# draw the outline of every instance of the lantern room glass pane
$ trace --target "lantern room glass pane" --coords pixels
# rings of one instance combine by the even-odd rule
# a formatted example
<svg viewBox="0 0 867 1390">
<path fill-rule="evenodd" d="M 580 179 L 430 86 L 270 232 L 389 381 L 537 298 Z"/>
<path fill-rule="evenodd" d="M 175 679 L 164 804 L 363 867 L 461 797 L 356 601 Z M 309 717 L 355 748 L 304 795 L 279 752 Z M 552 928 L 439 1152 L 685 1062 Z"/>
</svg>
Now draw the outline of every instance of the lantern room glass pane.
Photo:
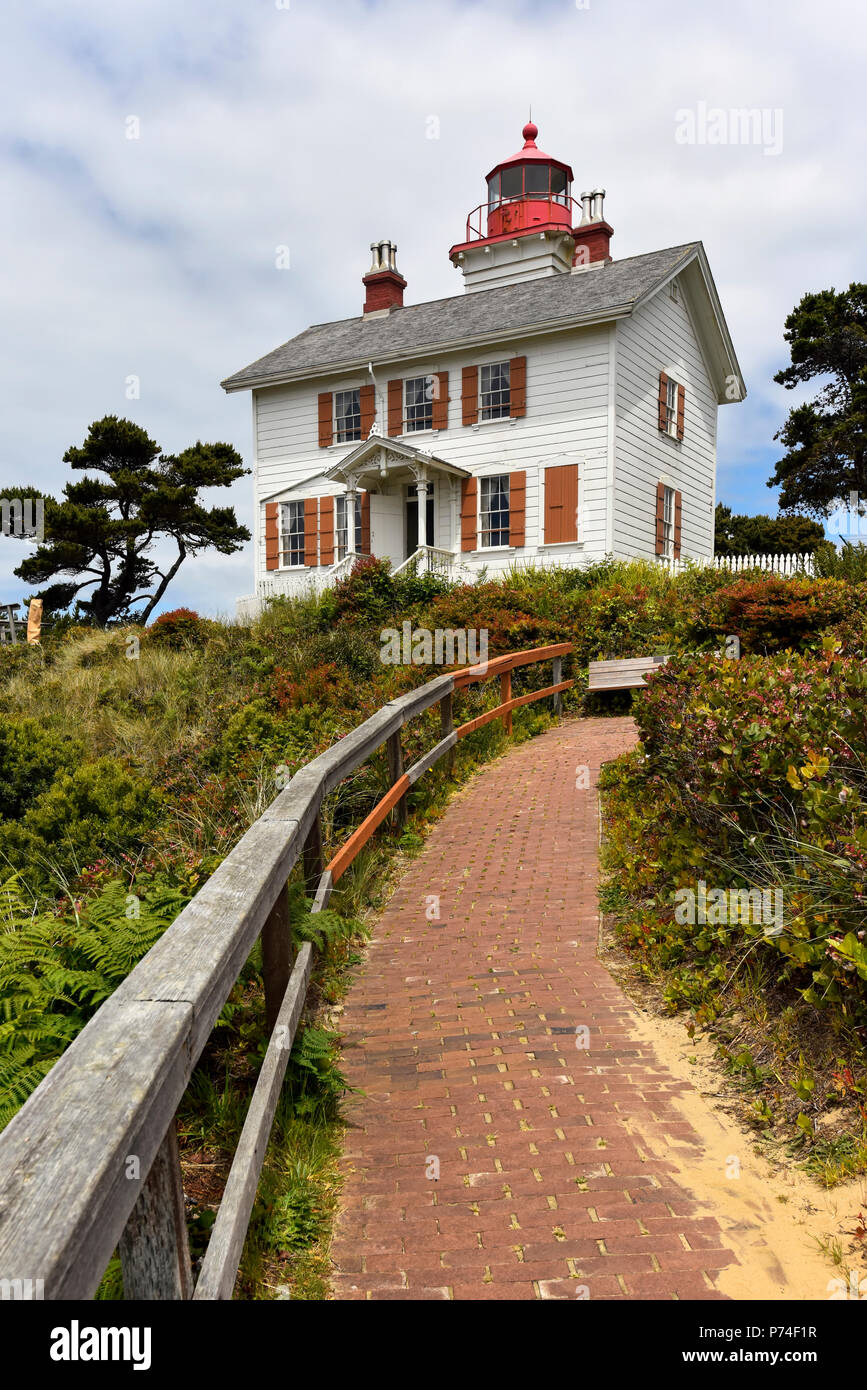
<svg viewBox="0 0 867 1390">
<path fill-rule="evenodd" d="M 525 170 L 525 190 L 528 195 L 535 195 L 547 198 L 549 187 L 549 165 L 528 165 Z"/>
<path fill-rule="evenodd" d="M 488 195 L 489 207 L 496 205 L 500 198 L 500 174 L 498 173 L 488 180 Z"/>
<path fill-rule="evenodd" d="M 566 202 L 568 198 L 569 189 L 565 171 L 552 166 L 550 171 L 551 177 L 551 195 L 559 202 Z"/>
<path fill-rule="evenodd" d="M 520 198 L 523 193 L 523 169 L 519 167 L 511 167 L 502 171 L 501 190 L 503 199 Z"/>
</svg>

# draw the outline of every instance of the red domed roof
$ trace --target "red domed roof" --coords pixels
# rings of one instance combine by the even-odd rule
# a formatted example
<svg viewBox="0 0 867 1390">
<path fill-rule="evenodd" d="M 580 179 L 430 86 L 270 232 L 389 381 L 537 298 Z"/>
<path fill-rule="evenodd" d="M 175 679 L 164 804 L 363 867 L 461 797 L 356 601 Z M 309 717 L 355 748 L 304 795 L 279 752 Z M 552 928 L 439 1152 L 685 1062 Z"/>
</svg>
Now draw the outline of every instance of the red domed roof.
<svg viewBox="0 0 867 1390">
<path fill-rule="evenodd" d="M 536 145 L 535 141 L 538 134 L 538 127 L 530 120 L 523 128 L 522 134 L 525 142 L 521 150 L 494 166 L 485 178 L 489 179 L 504 167 L 517 163 L 543 163 L 556 166 L 566 171 L 568 179 L 571 183 L 574 177 L 571 167 L 564 162 L 539 150 Z"/>
</svg>

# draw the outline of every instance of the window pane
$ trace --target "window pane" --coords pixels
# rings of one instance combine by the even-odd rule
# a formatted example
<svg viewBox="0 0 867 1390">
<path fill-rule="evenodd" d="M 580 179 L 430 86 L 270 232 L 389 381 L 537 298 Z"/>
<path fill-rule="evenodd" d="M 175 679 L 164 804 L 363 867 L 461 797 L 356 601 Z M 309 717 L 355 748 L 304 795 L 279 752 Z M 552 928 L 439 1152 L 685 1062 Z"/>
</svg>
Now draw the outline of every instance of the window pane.
<svg viewBox="0 0 867 1390">
<path fill-rule="evenodd" d="M 281 504 L 281 562 L 282 566 L 303 565 L 305 560 L 304 527 L 304 504 L 302 500 Z"/>
<path fill-rule="evenodd" d="M 530 193 L 541 194 L 547 198 L 549 186 L 549 165 L 528 165 L 525 170 L 525 192 Z"/>
<path fill-rule="evenodd" d="M 488 195 L 489 205 L 494 205 L 499 201 L 500 193 L 500 176 L 498 172 L 488 182 Z"/>
<path fill-rule="evenodd" d="M 432 409 L 434 389 L 434 377 L 420 377 L 406 380 L 405 385 L 405 428 L 407 432 L 432 428 Z"/>
<path fill-rule="evenodd" d="M 550 170 L 551 184 L 551 190 L 552 194 L 561 194 L 567 192 L 567 181 L 565 171 L 552 166 Z"/>
<path fill-rule="evenodd" d="M 481 479 L 480 499 L 482 546 L 509 545 L 509 483 L 508 474 L 495 477 Z"/>
<path fill-rule="evenodd" d="M 502 171 L 502 198 L 522 197 L 523 187 L 522 176 L 524 170 L 520 167 L 513 167 Z"/>
<path fill-rule="evenodd" d="M 510 362 L 505 362 L 482 365 L 480 372 L 480 416 L 484 419 L 490 419 L 506 417 L 510 415 Z"/>
<path fill-rule="evenodd" d="M 361 439 L 360 389 L 347 390 L 335 393 L 335 435 L 337 443 L 357 440 Z"/>
</svg>

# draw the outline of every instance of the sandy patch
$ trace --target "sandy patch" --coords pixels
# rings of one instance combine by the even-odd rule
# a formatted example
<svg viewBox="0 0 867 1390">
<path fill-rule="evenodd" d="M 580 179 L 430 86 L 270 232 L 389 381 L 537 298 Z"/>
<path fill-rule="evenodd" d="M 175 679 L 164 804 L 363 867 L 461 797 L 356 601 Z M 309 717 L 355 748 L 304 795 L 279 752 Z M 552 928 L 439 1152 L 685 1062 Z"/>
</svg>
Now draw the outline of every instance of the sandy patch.
<svg viewBox="0 0 867 1390">
<path fill-rule="evenodd" d="M 676 1141 L 655 1150 L 677 1165 L 680 1181 L 707 1214 L 715 1216 L 739 1262 L 720 1273 L 716 1285 L 733 1299 L 785 1300 L 826 1300 L 843 1285 L 857 1289 L 860 1276 L 862 1296 L 867 1296 L 865 1254 L 853 1236 L 859 1212 L 867 1207 L 867 1179 L 859 1178 L 827 1190 L 797 1168 L 761 1151 L 757 1137 L 720 1108 L 727 1085 L 708 1037 L 689 1037 L 681 1020 L 649 1015 L 636 1004 L 630 1024 L 637 1038 L 651 1045 L 658 1059 L 676 1079 L 690 1086 L 674 1103 L 702 1140 L 702 1149 Z M 842 1262 L 836 1265 L 830 1251 L 835 1240 L 842 1251 Z"/>
</svg>

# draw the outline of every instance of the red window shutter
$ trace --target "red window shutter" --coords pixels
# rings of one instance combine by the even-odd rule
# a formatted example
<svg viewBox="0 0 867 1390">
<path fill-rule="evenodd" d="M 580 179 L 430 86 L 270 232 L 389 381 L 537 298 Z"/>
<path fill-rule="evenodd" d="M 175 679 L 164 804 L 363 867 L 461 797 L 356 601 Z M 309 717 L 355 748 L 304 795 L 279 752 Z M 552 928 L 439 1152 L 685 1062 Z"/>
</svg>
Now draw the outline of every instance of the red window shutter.
<svg viewBox="0 0 867 1390">
<path fill-rule="evenodd" d="M 332 393 L 323 393 L 318 396 L 318 420 L 319 448 L 329 447 L 333 442 L 333 398 Z"/>
<path fill-rule="evenodd" d="M 510 365 L 510 415 L 513 418 L 526 416 L 526 356 L 511 358 Z"/>
<path fill-rule="evenodd" d="M 682 493 L 676 490 L 674 501 L 674 522 L 673 555 L 675 559 L 679 559 L 681 552 L 682 503 Z"/>
<path fill-rule="evenodd" d="M 439 430 L 448 429 L 448 407 L 449 403 L 448 384 L 448 372 L 439 372 L 433 376 L 432 429 Z"/>
<path fill-rule="evenodd" d="M 334 497 L 322 497 L 319 503 L 319 545 L 320 565 L 329 566 L 334 563 Z"/>
<path fill-rule="evenodd" d="M 277 502 L 268 502 L 265 506 L 265 543 L 266 569 L 272 570 L 279 568 L 279 507 Z"/>
<path fill-rule="evenodd" d="M 310 567 L 315 567 L 317 563 L 318 519 L 318 510 L 317 499 L 305 499 L 304 506 L 304 565 Z"/>
<path fill-rule="evenodd" d="M 526 482 L 526 472 L 522 470 L 509 473 L 509 525 L 510 529 L 509 544 L 514 547 L 523 547 L 525 542 Z"/>
<path fill-rule="evenodd" d="M 361 552 L 366 555 L 370 554 L 371 540 L 370 505 L 370 493 L 364 490 L 361 494 Z"/>
<path fill-rule="evenodd" d="M 668 377 L 662 370 L 659 375 L 658 406 L 658 429 L 663 432 L 666 430 L 667 416 L 667 395 Z"/>
<path fill-rule="evenodd" d="M 477 482 L 475 478 L 462 480 L 461 489 L 461 551 L 474 551 L 477 547 Z"/>
<path fill-rule="evenodd" d="M 470 366 L 462 368 L 462 422 L 464 426 L 478 423 L 478 366 Z"/>
<path fill-rule="evenodd" d="M 545 468 L 545 510 L 544 539 L 547 544 L 577 541 L 578 464 L 568 464 Z"/>
<path fill-rule="evenodd" d="M 402 379 L 388 381 L 387 393 L 388 405 L 388 436 L 397 436 L 403 433 L 403 383 Z"/>
<path fill-rule="evenodd" d="M 655 544 L 655 551 L 658 556 L 664 552 L 664 517 L 665 495 L 665 484 L 658 482 L 656 492 Z"/>
<path fill-rule="evenodd" d="M 374 424 L 376 412 L 375 389 L 372 384 L 366 384 L 360 388 L 359 394 L 360 402 L 360 428 L 362 441 L 367 439 Z"/>
<path fill-rule="evenodd" d="M 678 385 L 677 394 L 677 419 L 676 424 L 677 438 L 680 442 L 684 436 L 685 394 L 685 387 L 682 385 Z"/>
</svg>

